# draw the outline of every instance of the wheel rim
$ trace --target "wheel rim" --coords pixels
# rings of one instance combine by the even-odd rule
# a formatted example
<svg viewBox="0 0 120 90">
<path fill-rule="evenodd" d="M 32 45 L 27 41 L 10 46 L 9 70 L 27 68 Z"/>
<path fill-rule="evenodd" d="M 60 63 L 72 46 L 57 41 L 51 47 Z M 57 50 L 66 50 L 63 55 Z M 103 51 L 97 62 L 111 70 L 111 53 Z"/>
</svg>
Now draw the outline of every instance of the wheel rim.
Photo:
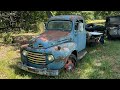
<svg viewBox="0 0 120 90">
<path fill-rule="evenodd" d="M 74 71 L 75 67 L 75 63 L 71 60 L 68 60 L 65 66 L 66 71 Z"/>
</svg>

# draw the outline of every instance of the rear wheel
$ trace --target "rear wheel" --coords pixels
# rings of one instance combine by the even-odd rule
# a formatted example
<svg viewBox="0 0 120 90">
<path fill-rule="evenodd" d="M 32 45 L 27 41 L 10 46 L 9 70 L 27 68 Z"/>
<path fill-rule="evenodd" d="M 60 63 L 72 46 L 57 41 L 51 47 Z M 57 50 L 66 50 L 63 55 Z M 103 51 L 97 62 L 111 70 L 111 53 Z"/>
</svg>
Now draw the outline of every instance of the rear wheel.
<svg viewBox="0 0 120 90">
<path fill-rule="evenodd" d="M 67 61 L 65 65 L 65 70 L 68 71 L 74 71 L 76 66 L 76 56 L 73 54 L 71 54 Z"/>
</svg>

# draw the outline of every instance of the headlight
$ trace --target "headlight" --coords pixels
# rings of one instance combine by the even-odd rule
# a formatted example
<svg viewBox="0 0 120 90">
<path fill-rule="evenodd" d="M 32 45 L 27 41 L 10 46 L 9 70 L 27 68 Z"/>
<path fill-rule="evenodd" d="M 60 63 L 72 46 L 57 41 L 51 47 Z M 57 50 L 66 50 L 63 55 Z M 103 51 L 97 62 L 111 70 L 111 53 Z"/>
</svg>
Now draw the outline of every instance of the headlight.
<svg viewBox="0 0 120 90">
<path fill-rule="evenodd" d="M 29 55 L 27 54 L 29 53 L 25 50 L 23 50 L 22 54 L 25 56 Z"/>
<path fill-rule="evenodd" d="M 53 61 L 54 60 L 54 56 L 52 55 L 48 55 L 48 59 L 49 61 Z"/>
</svg>

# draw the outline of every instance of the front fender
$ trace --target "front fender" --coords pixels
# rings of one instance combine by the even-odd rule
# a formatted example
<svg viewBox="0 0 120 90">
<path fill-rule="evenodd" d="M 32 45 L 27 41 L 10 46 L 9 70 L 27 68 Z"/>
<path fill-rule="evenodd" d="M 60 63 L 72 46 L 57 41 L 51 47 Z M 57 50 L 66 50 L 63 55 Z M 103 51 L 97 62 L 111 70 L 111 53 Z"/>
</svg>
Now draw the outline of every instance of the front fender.
<svg viewBox="0 0 120 90">
<path fill-rule="evenodd" d="M 76 44 L 73 42 L 66 42 L 68 43 L 64 43 L 50 48 L 46 49 L 46 52 L 52 54 L 56 60 L 57 59 L 64 58 L 70 56 L 71 52 L 75 50 L 76 50 Z M 60 50 L 57 48 L 60 47 Z"/>
<path fill-rule="evenodd" d="M 53 55 L 55 59 L 52 63 L 48 64 L 48 68 L 51 69 L 62 69 L 60 68 L 64 67 L 65 64 L 68 58 L 75 49 L 76 51 L 76 44 L 73 42 L 66 42 L 68 43 L 64 43 L 50 48 L 46 49 L 46 52 Z M 60 47 L 60 50 L 57 48 Z"/>
</svg>

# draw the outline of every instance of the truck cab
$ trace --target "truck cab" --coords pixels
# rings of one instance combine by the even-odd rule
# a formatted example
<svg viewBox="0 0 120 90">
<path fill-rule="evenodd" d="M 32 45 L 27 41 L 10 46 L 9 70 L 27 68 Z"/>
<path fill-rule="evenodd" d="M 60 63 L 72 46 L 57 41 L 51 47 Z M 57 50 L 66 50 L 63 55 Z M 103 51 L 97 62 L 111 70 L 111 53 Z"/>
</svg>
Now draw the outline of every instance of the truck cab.
<svg viewBox="0 0 120 90">
<path fill-rule="evenodd" d="M 105 28 L 106 26 L 106 34 L 108 39 L 116 38 L 120 38 L 120 16 L 119 15 L 117 16 L 112 16 L 106 17 Z"/>
<path fill-rule="evenodd" d="M 87 53 L 85 49 L 86 47 L 86 37 L 85 22 L 83 17 L 82 16 L 72 15 L 61 15 L 57 16 L 54 16 L 50 18 L 47 22 L 45 26 L 45 32 L 36 37 L 29 41 L 29 44 L 28 44 L 21 46 L 20 52 L 21 56 L 21 62 L 17 63 L 19 68 L 29 72 L 38 74 L 42 75 L 55 76 L 60 74 L 61 69 L 65 69 L 67 71 L 72 71 L 75 69 L 75 65 L 76 67 L 78 61 Z"/>
</svg>

